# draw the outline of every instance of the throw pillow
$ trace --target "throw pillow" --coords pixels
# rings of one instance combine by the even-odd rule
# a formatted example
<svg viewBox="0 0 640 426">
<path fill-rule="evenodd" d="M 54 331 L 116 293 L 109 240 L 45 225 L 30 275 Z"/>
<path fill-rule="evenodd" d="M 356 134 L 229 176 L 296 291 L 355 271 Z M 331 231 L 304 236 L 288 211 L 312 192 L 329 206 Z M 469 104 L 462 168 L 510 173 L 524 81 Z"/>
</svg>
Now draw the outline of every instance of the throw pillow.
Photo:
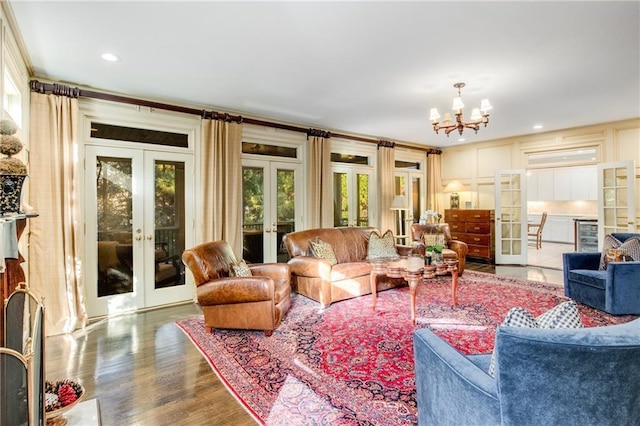
<svg viewBox="0 0 640 426">
<path fill-rule="evenodd" d="M 334 250 L 330 244 L 320 239 L 315 240 L 317 241 L 310 241 L 310 251 L 314 257 L 321 258 L 327 260 L 332 266 L 338 263 L 335 254 Z"/>
<path fill-rule="evenodd" d="M 445 244 L 444 234 L 442 233 L 433 233 L 429 234 L 425 234 L 423 235 L 424 243 L 426 247 L 437 245 L 444 246 Z"/>
<path fill-rule="evenodd" d="M 231 275 L 237 277 L 248 277 L 252 276 L 251 270 L 243 259 L 235 264 L 231 264 Z"/>
<path fill-rule="evenodd" d="M 395 258 L 399 256 L 395 244 L 395 240 L 391 230 L 387 230 L 382 236 L 375 232 L 371 232 L 369 239 L 368 252 L 367 258 L 370 260 L 374 259 L 389 258 Z"/>
<path fill-rule="evenodd" d="M 632 237 L 623 242 L 609 234 L 607 234 L 604 239 L 599 269 L 604 271 L 607 267 L 607 264 L 612 260 L 606 255 L 612 250 L 618 250 L 621 254 L 629 257 L 634 261 L 640 261 L 640 239 L 637 237 Z"/>
<path fill-rule="evenodd" d="M 582 328 L 583 325 L 576 302 L 571 299 L 558 305 L 546 312 L 536 318 L 526 310 L 520 307 L 515 307 L 510 309 L 501 325 L 504 326 L 549 329 L 572 328 Z M 494 376 L 495 368 L 495 351 L 492 355 L 488 371 L 488 375 Z"/>
</svg>

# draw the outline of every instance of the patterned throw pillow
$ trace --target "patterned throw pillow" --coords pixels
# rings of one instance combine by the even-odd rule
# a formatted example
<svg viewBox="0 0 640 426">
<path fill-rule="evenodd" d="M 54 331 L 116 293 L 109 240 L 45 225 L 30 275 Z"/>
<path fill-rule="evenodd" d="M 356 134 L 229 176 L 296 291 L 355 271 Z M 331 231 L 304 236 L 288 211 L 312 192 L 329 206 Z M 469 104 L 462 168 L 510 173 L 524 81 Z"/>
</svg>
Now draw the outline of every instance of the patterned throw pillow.
<svg viewBox="0 0 640 426">
<path fill-rule="evenodd" d="M 315 240 L 317 241 L 309 241 L 311 254 L 315 257 L 324 259 L 328 261 L 332 266 L 338 263 L 335 254 L 334 250 L 330 244 L 320 239 Z"/>
<path fill-rule="evenodd" d="M 599 269 L 604 271 L 607 267 L 607 263 L 612 260 L 607 258 L 607 253 L 611 250 L 616 249 L 626 256 L 630 256 L 633 261 L 640 261 L 640 239 L 637 237 L 632 237 L 626 240 L 624 243 L 611 235 L 607 234 L 604 239 Z"/>
<path fill-rule="evenodd" d="M 395 258 L 399 256 L 395 244 L 395 240 L 391 230 L 388 230 L 381 236 L 375 232 L 370 233 L 367 259 Z"/>
<path fill-rule="evenodd" d="M 582 328 L 583 325 L 576 302 L 571 299 L 558 305 L 546 312 L 536 318 L 531 313 L 520 307 L 515 307 L 510 309 L 501 325 L 504 326 L 549 329 L 572 328 Z M 491 358 L 488 374 L 494 377 L 495 367 L 495 351 Z"/>
<path fill-rule="evenodd" d="M 235 264 L 231 264 L 231 276 L 240 277 L 248 277 L 252 276 L 251 270 L 243 259 Z"/>
</svg>

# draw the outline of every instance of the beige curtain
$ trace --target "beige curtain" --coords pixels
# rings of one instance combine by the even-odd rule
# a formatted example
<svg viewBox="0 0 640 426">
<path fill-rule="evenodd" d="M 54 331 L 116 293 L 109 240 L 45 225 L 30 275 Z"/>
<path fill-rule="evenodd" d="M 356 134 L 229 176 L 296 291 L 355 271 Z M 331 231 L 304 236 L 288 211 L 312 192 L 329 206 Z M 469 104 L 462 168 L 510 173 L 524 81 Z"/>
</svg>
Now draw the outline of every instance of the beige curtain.
<svg viewBox="0 0 640 426">
<path fill-rule="evenodd" d="M 30 220 L 29 261 L 29 286 L 35 293 L 45 298 L 46 331 L 47 335 L 70 332 L 86 323 L 87 315 L 84 304 L 84 285 L 80 277 L 81 262 L 80 241 L 84 234 L 79 218 L 79 198 L 75 184 L 75 176 L 77 172 L 76 151 L 78 144 L 78 128 L 79 112 L 77 99 L 53 95 L 47 95 L 32 92 L 30 100 L 30 140 L 29 189 L 29 203 L 40 216 Z"/>
<path fill-rule="evenodd" d="M 431 210 L 436 211 L 444 215 L 444 211 L 441 204 L 439 195 L 442 191 L 441 176 L 441 157 L 439 154 L 427 153 L 427 199 L 426 197 L 427 204 L 427 210 Z"/>
<path fill-rule="evenodd" d="M 378 170 L 380 194 L 380 225 L 379 229 L 383 233 L 390 228 L 395 235 L 399 233 L 396 230 L 396 213 L 390 209 L 395 196 L 395 158 L 393 146 L 386 146 L 380 143 L 378 146 Z"/>
<path fill-rule="evenodd" d="M 332 185 L 331 156 L 331 143 L 327 133 L 322 131 L 323 135 L 308 135 L 309 148 L 308 173 L 308 199 L 307 218 L 306 225 L 308 229 L 319 228 L 329 228 L 334 226 L 333 213 Z"/>
<path fill-rule="evenodd" d="M 202 154 L 201 158 L 202 176 L 202 227 L 201 242 L 224 240 L 228 242 L 238 257 L 242 257 L 242 166 L 241 162 L 242 150 L 242 125 L 239 123 L 205 119 L 202 123 Z"/>
</svg>

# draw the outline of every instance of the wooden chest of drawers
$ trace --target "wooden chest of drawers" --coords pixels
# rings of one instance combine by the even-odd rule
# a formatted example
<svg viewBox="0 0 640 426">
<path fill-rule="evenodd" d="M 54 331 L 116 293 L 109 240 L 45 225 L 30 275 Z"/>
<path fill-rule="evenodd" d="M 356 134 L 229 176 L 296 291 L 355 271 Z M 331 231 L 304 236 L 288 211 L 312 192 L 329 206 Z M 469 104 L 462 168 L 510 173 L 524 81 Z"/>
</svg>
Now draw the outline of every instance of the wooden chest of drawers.
<svg viewBox="0 0 640 426">
<path fill-rule="evenodd" d="M 444 216 L 445 222 L 449 224 L 452 236 L 452 239 L 462 241 L 467 243 L 469 250 L 467 256 L 469 258 L 477 258 L 482 259 L 489 263 L 494 263 L 495 257 L 494 214 L 494 210 L 464 209 L 447 209 Z"/>
</svg>

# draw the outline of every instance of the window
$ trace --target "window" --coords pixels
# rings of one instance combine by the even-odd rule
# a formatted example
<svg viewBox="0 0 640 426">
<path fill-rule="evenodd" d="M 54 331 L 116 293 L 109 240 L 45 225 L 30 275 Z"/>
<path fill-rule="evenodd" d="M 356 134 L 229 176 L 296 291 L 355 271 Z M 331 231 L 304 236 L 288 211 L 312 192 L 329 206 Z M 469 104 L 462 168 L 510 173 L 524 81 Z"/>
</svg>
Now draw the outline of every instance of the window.
<svg viewBox="0 0 640 426">
<path fill-rule="evenodd" d="M 3 107 L 6 112 L 16 124 L 20 128 L 22 128 L 22 96 L 16 85 L 7 70 L 5 68 L 4 77 Z"/>
<path fill-rule="evenodd" d="M 143 143 L 157 145 L 170 146 L 175 147 L 188 148 L 188 134 L 168 132 L 162 131 L 128 127 L 91 122 L 91 137 L 93 138 Z"/>
</svg>

